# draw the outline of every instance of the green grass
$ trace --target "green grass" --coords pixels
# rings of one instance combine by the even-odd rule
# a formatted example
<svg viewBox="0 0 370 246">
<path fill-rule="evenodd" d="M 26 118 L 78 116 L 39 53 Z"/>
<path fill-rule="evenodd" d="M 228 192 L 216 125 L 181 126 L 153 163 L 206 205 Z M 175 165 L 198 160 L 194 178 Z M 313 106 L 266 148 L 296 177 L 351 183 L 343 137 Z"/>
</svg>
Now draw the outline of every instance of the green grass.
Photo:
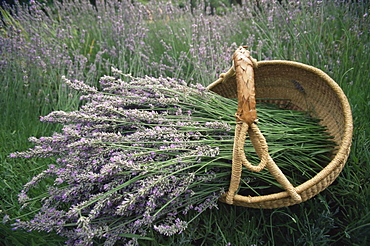
<svg viewBox="0 0 370 246">
<path fill-rule="evenodd" d="M 324 3 L 304 8 L 293 6 L 282 8 L 278 5 L 262 6 L 260 10 L 252 6 L 247 10 L 236 7 L 230 8 L 221 16 L 200 16 L 202 10 L 196 10 L 194 15 L 176 10 L 173 15 L 164 8 L 165 4 L 150 8 L 155 22 L 150 21 L 146 15 L 138 16 L 140 24 L 133 26 L 134 20 L 127 19 L 128 27 L 120 33 L 110 20 L 123 22 L 118 8 L 106 8 L 116 10 L 105 15 L 102 7 L 97 14 L 91 9 L 83 11 L 79 4 L 65 6 L 66 10 L 81 14 L 71 15 L 68 20 L 62 7 L 51 10 L 45 25 L 35 22 L 31 23 L 26 14 L 17 19 L 5 14 L 8 10 L 2 10 L 5 25 L 0 25 L 0 40 L 13 39 L 15 35 L 14 29 L 20 30 L 27 40 L 40 33 L 40 47 L 50 47 L 57 52 L 64 53 L 61 47 L 65 44 L 68 48 L 66 55 L 76 62 L 71 65 L 64 63 L 53 65 L 50 57 L 41 57 L 47 65 L 43 67 L 26 55 L 29 50 L 27 45 L 15 54 L 0 48 L 0 59 L 8 62 L 8 66 L 0 66 L 0 210 L 0 216 L 9 215 L 11 219 L 30 217 L 27 210 L 22 210 L 17 201 L 17 195 L 25 183 L 51 163 L 53 159 L 13 159 L 6 157 L 12 152 L 25 150 L 31 146 L 27 139 L 31 136 L 47 136 L 61 127 L 38 122 L 39 117 L 55 110 L 73 110 L 79 106 L 78 97 L 62 84 L 61 76 L 66 75 L 85 80 L 92 84 L 96 83 L 101 75 L 108 73 L 111 65 L 136 76 L 148 75 L 177 77 L 187 81 L 208 84 L 213 81 L 220 72 L 228 69 L 233 47 L 248 43 L 254 57 L 259 60 L 270 59 L 285 59 L 298 61 L 318 67 L 330 75 L 343 89 L 351 105 L 354 122 L 354 132 L 351 153 L 346 166 L 333 185 L 316 197 L 301 204 L 290 207 L 271 210 L 261 210 L 237 207 L 220 204 L 219 209 L 206 212 L 195 220 L 191 228 L 180 235 L 164 237 L 152 232 L 148 237 L 155 240 L 139 239 L 140 245 L 241 245 L 370 245 L 370 122 L 370 71 L 368 59 L 370 53 L 369 14 L 369 5 L 364 3 L 345 3 L 337 4 L 333 1 L 322 1 Z M 10 223 L 0 225 L 0 245 L 64 245 L 64 239 L 52 233 L 15 231 L 11 229 Z M 75 39 L 57 38 L 57 32 L 69 25 L 68 33 Z M 131 35 L 136 43 L 144 42 L 131 51 L 125 45 Z M 141 28 L 148 30 L 145 37 L 133 36 Z M 97 21 L 98 15 L 105 20 L 100 25 Z M 109 54 L 113 47 L 117 50 L 116 54 Z M 82 56 L 87 57 L 87 62 L 78 59 Z M 196 30 L 193 24 L 199 25 Z M 139 54 L 146 54 L 147 58 Z"/>
</svg>

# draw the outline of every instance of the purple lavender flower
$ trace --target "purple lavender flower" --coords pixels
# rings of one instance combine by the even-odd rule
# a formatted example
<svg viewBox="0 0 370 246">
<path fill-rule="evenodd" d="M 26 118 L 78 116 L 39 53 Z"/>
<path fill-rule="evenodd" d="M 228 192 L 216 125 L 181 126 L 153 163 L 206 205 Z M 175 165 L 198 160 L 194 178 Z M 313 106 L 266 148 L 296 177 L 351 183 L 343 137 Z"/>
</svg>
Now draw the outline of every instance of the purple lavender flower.
<svg viewBox="0 0 370 246">
<path fill-rule="evenodd" d="M 193 210 L 199 213 L 216 206 L 221 189 L 216 187 L 216 191 L 199 195 L 199 185 L 216 179 L 215 173 L 210 165 L 206 165 L 202 160 L 211 160 L 220 154 L 220 148 L 216 146 L 218 139 L 209 138 L 209 134 L 230 131 L 231 126 L 221 120 L 223 114 L 216 120 L 199 121 L 202 105 L 191 100 L 215 100 L 215 96 L 199 85 L 187 86 L 185 82 L 167 78 L 136 78 L 124 75 L 119 70 L 115 70 L 117 76 L 124 76 L 128 81 L 115 77 L 105 76 L 101 78 L 102 90 L 98 90 L 78 81 L 73 82 L 65 79 L 66 83 L 85 94 L 81 99 L 88 102 L 78 110 L 70 112 L 56 111 L 40 119 L 45 122 L 63 123 L 62 133 L 54 133 L 51 137 L 29 138 L 36 146 L 28 151 L 11 154 L 10 157 L 40 157 L 53 156 L 57 157 L 56 162 L 27 183 L 18 200 L 26 206 L 29 199 L 27 192 L 48 176 L 54 178 L 54 184 L 48 188 L 48 195 L 42 200 L 42 208 L 32 221 L 18 221 L 13 226 L 33 230 L 56 231 L 61 235 L 68 237 L 70 244 L 90 244 L 94 238 L 106 238 L 108 244 L 120 239 L 119 234 L 145 232 L 144 228 L 151 227 L 164 235 L 173 235 L 186 229 L 188 224 L 177 216 Z M 195 105 L 191 108 L 182 108 L 190 105 Z"/>
</svg>

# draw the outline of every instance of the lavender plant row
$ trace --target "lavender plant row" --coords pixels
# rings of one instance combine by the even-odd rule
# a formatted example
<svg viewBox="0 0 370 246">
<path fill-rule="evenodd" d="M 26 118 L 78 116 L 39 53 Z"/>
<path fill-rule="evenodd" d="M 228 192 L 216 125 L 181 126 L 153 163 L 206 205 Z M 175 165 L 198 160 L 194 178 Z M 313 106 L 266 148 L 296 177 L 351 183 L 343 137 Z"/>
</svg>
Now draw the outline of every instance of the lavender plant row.
<svg viewBox="0 0 370 246">
<path fill-rule="evenodd" d="M 234 115 L 237 105 L 235 100 L 225 98 L 210 92 L 201 85 L 188 85 L 182 81 L 166 78 L 134 78 L 113 68 L 115 75 L 102 77 L 100 81 L 101 90 L 79 81 L 65 79 L 65 83 L 83 94 L 80 99 L 86 103 L 76 112 L 55 111 L 40 119 L 44 122 L 64 124 L 62 131 L 49 137 L 29 138 L 36 146 L 28 151 L 13 153 L 10 157 L 55 157 L 57 161 L 25 185 L 19 196 L 19 202 L 26 206 L 35 199 L 27 195 L 42 180 L 52 180 L 46 194 L 41 200 L 41 208 L 30 221 L 17 221 L 13 227 L 30 230 L 53 231 L 68 238 L 67 245 L 91 245 L 95 244 L 114 245 L 118 241 L 123 244 L 135 244 L 151 230 L 167 236 L 183 232 L 195 217 L 207 209 L 217 208 L 218 196 L 228 188 L 235 119 Z M 261 129 L 264 133 L 269 144 L 271 154 L 286 172 L 299 167 L 297 174 L 313 175 L 318 169 L 320 162 L 333 147 L 327 136 L 322 133 L 325 129 L 304 114 L 275 108 L 261 108 L 259 112 Z M 268 172 L 252 173 L 244 170 L 242 189 L 247 190 L 252 185 L 256 191 L 267 186 L 278 186 Z M 183 217 L 191 212 L 193 216 L 186 222 Z M 248 158 L 255 161 L 256 157 L 252 153 Z M 253 152 L 252 147 L 247 147 L 246 152 Z"/>
<path fill-rule="evenodd" d="M 322 53 L 329 52 L 323 43 L 319 53 L 297 45 L 304 40 L 311 40 L 309 28 L 321 19 L 312 17 L 321 14 L 321 2 L 301 1 L 284 6 L 275 1 L 262 1 L 257 12 L 255 3 L 247 1 L 244 5 L 225 8 L 223 15 L 211 15 L 204 1 L 199 1 L 193 8 L 189 1 L 162 1 L 152 0 L 150 4 L 143 4 L 139 1 L 119 1 L 115 0 L 97 1 L 95 7 L 88 1 L 54 1 L 52 6 L 48 6 L 41 2 L 32 0 L 28 6 L 16 5 L 12 8 L 4 5 L 3 9 L 4 21 L 3 32 L 0 36 L 0 50 L 4 55 L 0 61 L 0 70 L 23 73 L 25 85 L 51 81 L 50 75 L 65 75 L 70 78 L 81 79 L 93 83 L 94 79 L 110 69 L 111 65 L 119 66 L 127 73 L 133 73 L 137 76 L 149 75 L 156 76 L 169 76 L 206 83 L 214 78 L 225 69 L 225 63 L 229 63 L 230 54 L 240 45 L 247 44 L 254 49 L 250 51 L 259 59 L 285 59 L 302 60 L 303 56 L 313 60 L 316 56 L 322 60 Z M 273 30 L 274 37 L 266 36 L 266 29 Z M 285 26 L 292 26 L 295 33 L 290 33 Z M 334 56 L 341 56 L 340 48 Z M 337 62 L 333 61 L 328 62 L 333 66 Z M 275 47 L 284 46 L 282 51 Z M 300 26 L 295 23 L 305 23 Z"/>
</svg>

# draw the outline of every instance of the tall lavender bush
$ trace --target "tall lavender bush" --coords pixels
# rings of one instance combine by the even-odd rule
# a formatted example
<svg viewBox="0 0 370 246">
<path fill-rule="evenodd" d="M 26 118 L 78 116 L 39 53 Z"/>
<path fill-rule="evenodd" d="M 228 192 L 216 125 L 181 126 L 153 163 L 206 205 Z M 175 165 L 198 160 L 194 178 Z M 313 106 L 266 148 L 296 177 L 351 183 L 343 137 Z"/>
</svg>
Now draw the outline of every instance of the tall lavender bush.
<svg viewBox="0 0 370 246">
<path fill-rule="evenodd" d="M 1 68 L 6 70 L 15 65 L 18 73 L 24 73 L 26 77 L 32 71 L 38 70 L 39 79 L 29 83 L 49 84 L 53 77 L 64 75 L 70 78 L 83 80 L 90 84 L 96 83 L 95 78 L 107 73 L 112 65 L 122 68 L 123 72 L 139 76 L 147 75 L 154 76 L 167 76 L 207 84 L 228 66 L 230 55 L 236 47 L 242 44 L 250 46 L 253 54 L 260 60 L 267 59 L 284 59 L 300 61 L 318 66 L 329 72 L 339 65 L 340 59 L 346 40 L 339 32 L 333 32 L 328 36 L 326 30 L 332 26 L 338 26 L 339 31 L 346 22 L 352 22 L 351 32 L 357 32 L 360 39 L 365 27 L 361 21 L 361 16 L 355 16 L 349 11 L 332 14 L 325 9 L 340 7 L 341 2 L 330 3 L 303 1 L 280 4 L 275 1 L 261 1 L 258 6 L 251 2 L 226 8 L 222 15 L 210 15 L 203 6 L 193 7 L 172 1 L 152 1 L 148 4 L 132 1 L 97 1 L 95 6 L 84 0 L 61 3 L 57 1 L 50 7 L 32 0 L 29 7 L 17 5 L 14 9 L 4 8 L 13 15 L 5 21 L 4 31 L 0 38 L 1 47 L 4 54 Z M 311 26 L 317 26 L 318 30 L 312 30 Z"/>
</svg>

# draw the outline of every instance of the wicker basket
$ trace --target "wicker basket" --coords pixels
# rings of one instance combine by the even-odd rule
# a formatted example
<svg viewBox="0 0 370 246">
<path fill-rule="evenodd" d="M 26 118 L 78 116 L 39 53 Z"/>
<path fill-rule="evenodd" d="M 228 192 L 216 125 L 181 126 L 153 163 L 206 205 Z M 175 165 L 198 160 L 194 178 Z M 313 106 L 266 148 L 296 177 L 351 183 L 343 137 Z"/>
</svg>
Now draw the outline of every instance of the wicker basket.
<svg viewBox="0 0 370 246">
<path fill-rule="evenodd" d="M 343 92 L 336 82 L 321 70 L 314 67 L 299 63 L 290 61 L 275 60 L 273 61 L 262 61 L 258 62 L 258 68 L 254 69 L 255 87 L 255 91 L 257 102 L 260 97 L 264 100 L 289 100 L 293 108 L 295 109 L 313 112 L 315 117 L 322 119 L 321 124 L 325 125 L 339 147 L 336 150 L 333 154 L 331 162 L 326 165 L 318 174 L 311 179 L 298 186 L 294 187 L 296 191 L 301 197 L 301 201 L 297 201 L 291 197 L 287 191 L 267 195 L 257 196 L 244 196 L 235 194 L 232 204 L 240 206 L 268 209 L 289 206 L 305 201 L 311 198 L 328 187 L 337 177 L 343 168 L 349 155 L 353 129 L 351 109 L 347 99 Z M 227 74 L 208 86 L 209 89 L 227 98 L 237 98 L 237 85 L 233 68 L 226 73 Z M 225 202 L 225 197 L 221 197 L 220 200 Z"/>
</svg>

